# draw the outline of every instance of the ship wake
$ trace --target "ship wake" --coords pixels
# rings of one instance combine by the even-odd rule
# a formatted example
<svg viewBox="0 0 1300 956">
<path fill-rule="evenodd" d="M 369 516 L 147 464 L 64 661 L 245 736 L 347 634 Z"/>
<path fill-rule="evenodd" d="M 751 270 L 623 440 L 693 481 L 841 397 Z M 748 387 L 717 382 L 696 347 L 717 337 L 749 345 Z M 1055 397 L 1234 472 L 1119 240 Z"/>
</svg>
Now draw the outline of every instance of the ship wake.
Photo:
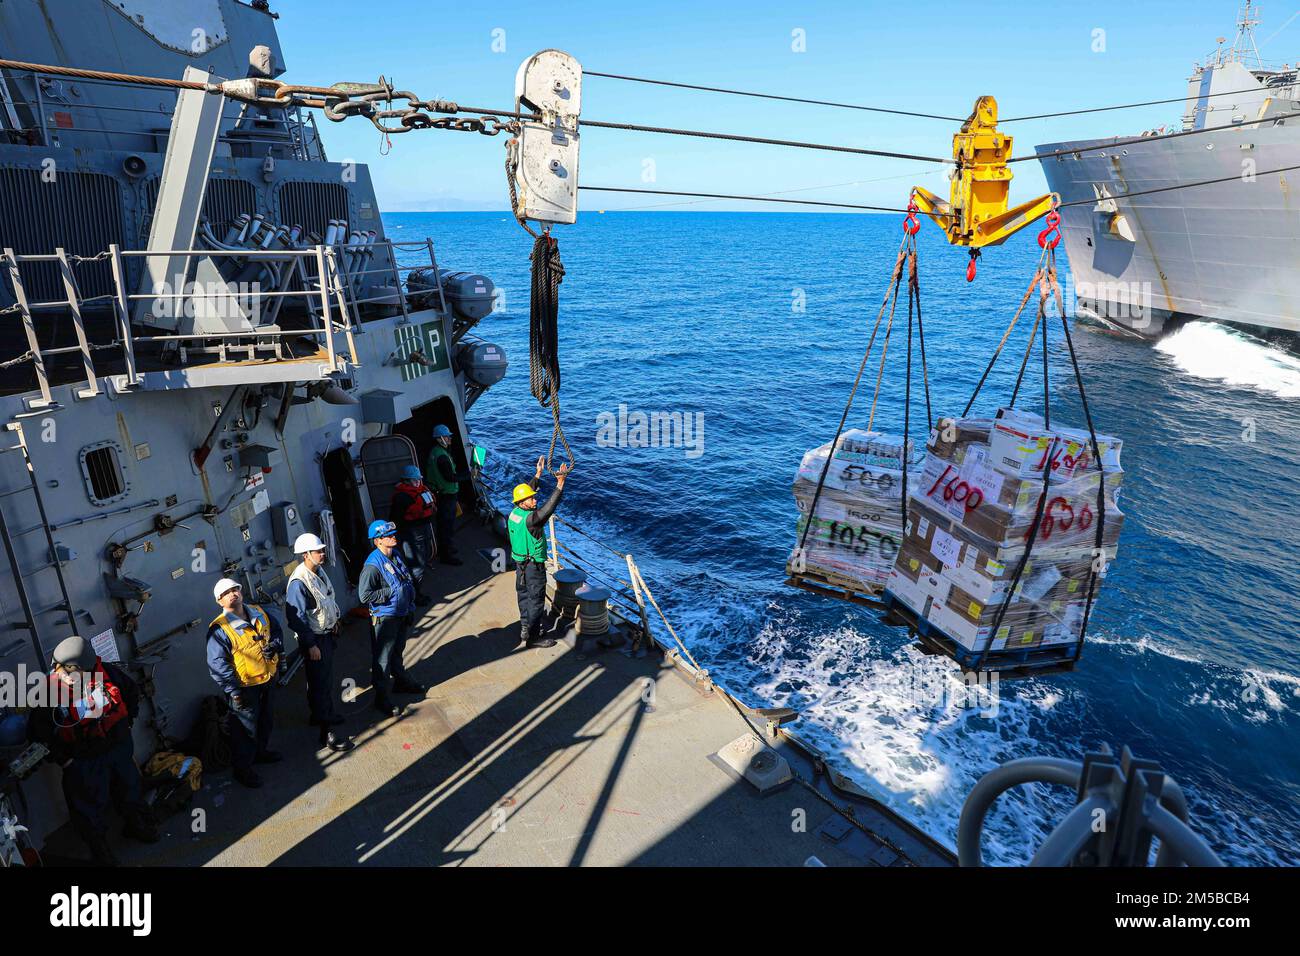
<svg viewBox="0 0 1300 956">
<path fill-rule="evenodd" d="M 1193 321 L 1162 339 L 1154 348 L 1170 357 L 1182 371 L 1199 378 L 1222 381 L 1230 385 L 1254 387 L 1284 398 L 1300 398 L 1300 358 L 1229 327 L 1215 322 Z"/>
</svg>

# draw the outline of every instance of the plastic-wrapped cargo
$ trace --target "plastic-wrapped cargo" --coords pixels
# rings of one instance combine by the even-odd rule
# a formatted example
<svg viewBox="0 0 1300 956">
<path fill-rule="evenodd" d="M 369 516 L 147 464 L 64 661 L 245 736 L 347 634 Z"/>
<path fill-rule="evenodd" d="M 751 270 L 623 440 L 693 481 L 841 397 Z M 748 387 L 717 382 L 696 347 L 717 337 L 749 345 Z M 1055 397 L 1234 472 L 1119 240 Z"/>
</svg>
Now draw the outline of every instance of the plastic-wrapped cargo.
<svg viewBox="0 0 1300 956">
<path fill-rule="evenodd" d="M 902 538 L 902 494 L 904 442 L 900 436 L 851 428 L 842 434 L 832 453 L 832 442 L 804 454 L 793 487 L 799 517 L 795 545 L 786 569 L 793 575 L 822 579 L 826 583 L 868 595 L 879 594 L 888 579 Z M 919 465 L 924 455 L 907 442 L 909 481 L 919 480 Z M 828 457 L 832 460 L 819 498 L 815 493 Z M 816 513 L 810 514 L 816 496 Z M 803 537 L 811 519 L 811 530 Z"/>
<path fill-rule="evenodd" d="M 920 635 L 945 638 L 954 646 L 937 643 L 966 667 L 978 661 L 987 669 L 1052 658 L 1069 659 L 1082 638 L 1083 616 L 1094 566 L 1101 572 L 1116 556 L 1124 516 L 1117 505 L 1123 478 L 1120 439 L 1098 434 L 1103 468 L 1098 469 L 1087 430 L 1045 425 L 1040 416 L 1003 408 L 996 418 L 940 419 L 931 433 L 920 474 L 909 489 L 908 526 L 887 586 L 887 602 L 903 603 L 916 619 Z M 1000 623 L 997 617 L 1032 536 L 1029 558 Z M 1097 553 L 1098 487 L 1104 474 L 1104 523 L 1101 554 Z M 1036 535 L 1032 535 L 1046 472 L 1048 493 Z"/>
</svg>

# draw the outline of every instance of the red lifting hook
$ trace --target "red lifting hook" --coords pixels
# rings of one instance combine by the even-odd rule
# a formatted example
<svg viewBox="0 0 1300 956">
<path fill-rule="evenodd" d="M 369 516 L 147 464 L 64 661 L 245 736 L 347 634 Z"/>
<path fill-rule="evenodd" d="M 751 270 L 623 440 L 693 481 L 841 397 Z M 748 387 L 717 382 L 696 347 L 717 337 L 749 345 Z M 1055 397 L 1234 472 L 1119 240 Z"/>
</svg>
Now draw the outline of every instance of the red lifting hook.
<svg viewBox="0 0 1300 956">
<path fill-rule="evenodd" d="M 977 270 L 977 260 L 981 253 L 977 248 L 970 251 L 970 260 L 966 272 L 966 281 L 973 282 L 976 276 Z"/>
<path fill-rule="evenodd" d="M 918 220 L 915 214 L 920 210 L 914 199 L 910 199 L 907 209 L 907 214 L 903 226 L 903 231 L 909 235 L 914 235 L 919 231 L 920 225 Z"/>
<path fill-rule="evenodd" d="M 1040 247 L 1055 249 L 1061 240 L 1059 228 L 1060 217 L 1054 206 L 1052 211 L 1047 214 L 1045 221 L 1047 228 L 1040 232 L 1037 240 Z"/>
</svg>

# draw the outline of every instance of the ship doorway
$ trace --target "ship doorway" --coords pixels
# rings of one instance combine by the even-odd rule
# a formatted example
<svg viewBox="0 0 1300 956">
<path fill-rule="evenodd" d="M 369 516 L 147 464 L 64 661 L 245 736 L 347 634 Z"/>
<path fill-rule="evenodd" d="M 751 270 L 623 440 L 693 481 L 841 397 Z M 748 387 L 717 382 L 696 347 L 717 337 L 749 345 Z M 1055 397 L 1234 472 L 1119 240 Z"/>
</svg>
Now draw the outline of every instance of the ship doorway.
<svg viewBox="0 0 1300 956">
<path fill-rule="evenodd" d="M 445 396 L 414 408 L 410 418 L 394 426 L 394 432 L 410 440 L 416 451 L 416 462 L 423 467 L 433 446 L 432 429 L 439 424 L 446 425 L 452 432 L 452 443 L 449 450 L 457 470 L 466 470 L 466 456 L 455 405 L 449 397 Z M 474 494 L 471 482 L 463 482 L 458 496 L 461 504 L 462 512 L 472 511 L 474 504 Z"/>
<path fill-rule="evenodd" d="M 353 584 L 357 582 L 362 564 L 371 550 L 366 535 L 366 520 L 353 460 L 348 448 L 340 447 L 326 454 L 322 461 L 323 479 L 333 514 L 339 549 L 348 581 Z"/>
<path fill-rule="evenodd" d="M 368 491 L 372 512 L 376 519 L 390 520 L 391 502 L 395 486 L 401 479 L 401 472 L 405 466 L 417 463 L 416 447 L 410 439 L 400 434 L 370 438 L 362 444 L 360 454 L 365 481 Z"/>
</svg>

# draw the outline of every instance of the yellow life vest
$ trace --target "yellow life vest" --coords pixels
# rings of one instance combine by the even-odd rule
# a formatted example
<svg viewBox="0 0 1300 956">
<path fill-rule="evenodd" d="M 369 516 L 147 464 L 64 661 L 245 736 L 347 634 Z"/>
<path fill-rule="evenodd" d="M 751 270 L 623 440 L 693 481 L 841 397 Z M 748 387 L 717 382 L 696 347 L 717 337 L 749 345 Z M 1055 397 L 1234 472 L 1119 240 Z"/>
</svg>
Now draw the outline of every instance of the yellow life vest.
<svg viewBox="0 0 1300 956">
<path fill-rule="evenodd" d="M 270 660 L 265 659 L 263 650 L 271 636 L 269 618 L 258 605 L 244 604 L 255 638 L 250 633 L 250 629 L 233 627 L 225 611 L 214 619 L 212 625 L 219 625 L 231 643 L 231 657 L 240 685 L 246 687 L 257 686 L 267 683 L 276 672 L 279 659 L 277 654 Z"/>
</svg>

